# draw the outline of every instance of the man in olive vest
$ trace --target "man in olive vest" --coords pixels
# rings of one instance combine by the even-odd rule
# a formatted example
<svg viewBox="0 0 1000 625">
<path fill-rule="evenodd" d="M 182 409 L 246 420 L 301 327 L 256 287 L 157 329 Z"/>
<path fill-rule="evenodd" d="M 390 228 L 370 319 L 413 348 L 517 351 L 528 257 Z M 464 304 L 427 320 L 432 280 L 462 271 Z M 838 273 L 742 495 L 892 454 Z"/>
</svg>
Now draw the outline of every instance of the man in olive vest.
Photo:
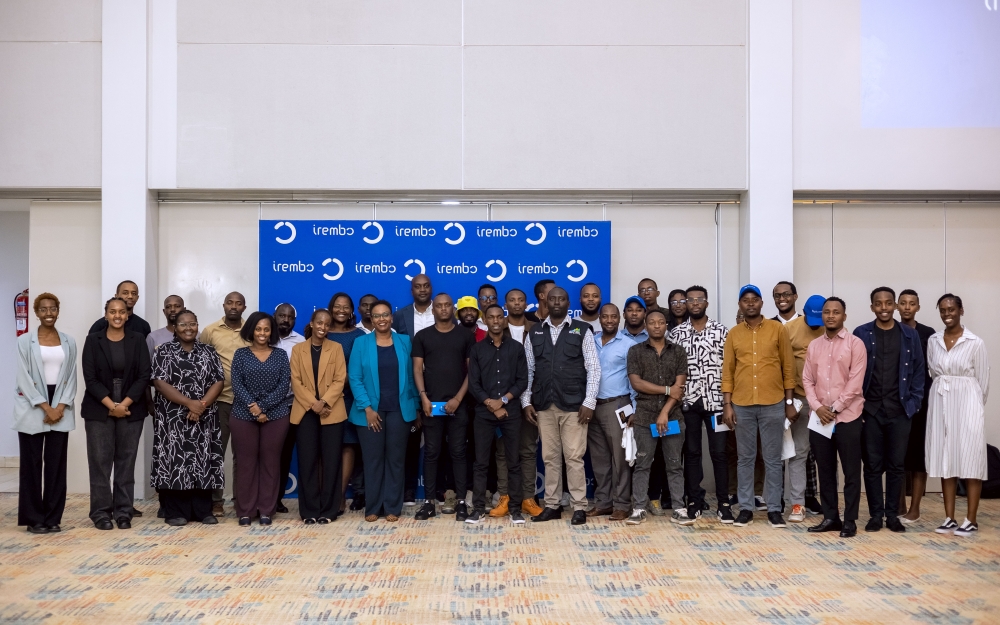
<svg viewBox="0 0 1000 625">
<path fill-rule="evenodd" d="M 583 458 L 586 451 L 588 425 L 594 414 L 601 374 L 600 363 L 590 326 L 585 322 L 568 319 L 569 301 L 567 291 L 555 286 L 548 293 L 546 298 L 548 317 L 532 327 L 525 340 L 525 352 L 528 365 L 528 389 L 521 396 L 525 419 L 539 427 L 545 471 L 545 510 L 531 519 L 535 523 L 561 518 L 562 478 L 562 464 L 565 457 L 568 487 L 574 512 L 571 523 L 577 526 L 586 522 L 586 481 Z"/>
</svg>

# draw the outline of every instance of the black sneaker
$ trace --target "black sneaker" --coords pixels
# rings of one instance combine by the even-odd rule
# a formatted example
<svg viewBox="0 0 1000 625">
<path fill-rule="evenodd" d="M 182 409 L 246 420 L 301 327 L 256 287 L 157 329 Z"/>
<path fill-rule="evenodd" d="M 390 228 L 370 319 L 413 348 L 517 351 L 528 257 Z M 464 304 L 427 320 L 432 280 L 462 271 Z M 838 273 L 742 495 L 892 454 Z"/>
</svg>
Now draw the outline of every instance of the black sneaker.
<svg viewBox="0 0 1000 625">
<path fill-rule="evenodd" d="M 510 513 L 510 516 L 512 524 L 517 525 L 525 524 L 525 519 L 520 511 L 515 511 Z"/>
<path fill-rule="evenodd" d="M 465 523 L 472 524 L 478 524 L 484 519 L 486 515 L 485 510 L 474 510 L 472 514 L 467 516 L 464 520 Z"/>
<path fill-rule="evenodd" d="M 414 520 L 427 520 L 431 517 L 436 516 L 436 512 L 435 503 L 428 501 L 421 506 L 414 515 Z"/>
<path fill-rule="evenodd" d="M 949 517 L 946 518 L 939 527 L 935 529 L 935 532 L 939 534 L 953 534 L 958 527 L 957 523 Z"/>
<path fill-rule="evenodd" d="M 722 524 L 734 524 L 734 518 L 732 514 L 731 506 L 727 503 L 724 503 L 719 506 L 717 513 L 719 520 Z"/>
<path fill-rule="evenodd" d="M 404 497 L 403 506 L 415 506 L 416 504 L 415 492 L 412 490 L 404 490 Z"/>
<path fill-rule="evenodd" d="M 767 516 L 770 525 L 775 528 L 785 528 L 786 524 L 780 512 L 769 512 Z"/>
<path fill-rule="evenodd" d="M 455 506 L 456 521 L 466 521 L 469 517 L 468 509 L 466 503 L 463 501 L 459 501 Z"/>
<path fill-rule="evenodd" d="M 978 531 L 978 524 L 965 519 L 962 525 L 956 528 L 953 533 L 955 536 L 968 537 L 975 535 Z"/>
<path fill-rule="evenodd" d="M 749 510 L 741 510 L 738 516 L 733 523 L 735 527 L 745 527 L 753 524 L 753 511 Z"/>
<path fill-rule="evenodd" d="M 805 508 L 811 515 L 818 516 L 822 514 L 822 508 L 821 504 L 816 497 L 810 496 L 805 498 Z"/>
</svg>

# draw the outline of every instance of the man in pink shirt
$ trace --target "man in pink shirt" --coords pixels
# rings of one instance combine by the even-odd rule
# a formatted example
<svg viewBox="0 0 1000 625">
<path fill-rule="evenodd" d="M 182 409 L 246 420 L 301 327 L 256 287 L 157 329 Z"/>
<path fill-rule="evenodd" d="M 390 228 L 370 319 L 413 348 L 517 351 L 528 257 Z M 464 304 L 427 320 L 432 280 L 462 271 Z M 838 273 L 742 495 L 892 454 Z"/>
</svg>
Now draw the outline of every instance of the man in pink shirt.
<svg viewBox="0 0 1000 625">
<path fill-rule="evenodd" d="M 810 443 L 817 461 L 824 520 L 819 524 L 809 528 L 809 532 L 840 531 L 840 536 L 846 538 L 856 536 L 860 500 L 862 467 L 861 450 L 863 423 L 860 417 L 864 403 L 863 385 L 867 361 L 866 349 L 863 342 L 844 328 L 846 317 L 846 304 L 839 297 L 830 297 L 823 303 L 822 314 L 825 334 L 809 343 L 801 381 L 810 407 L 824 425 L 837 421 L 831 438 L 810 430 Z M 837 477 L 837 457 L 838 453 L 845 477 L 844 489 L 845 511 L 843 523 L 839 516 Z"/>
</svg>

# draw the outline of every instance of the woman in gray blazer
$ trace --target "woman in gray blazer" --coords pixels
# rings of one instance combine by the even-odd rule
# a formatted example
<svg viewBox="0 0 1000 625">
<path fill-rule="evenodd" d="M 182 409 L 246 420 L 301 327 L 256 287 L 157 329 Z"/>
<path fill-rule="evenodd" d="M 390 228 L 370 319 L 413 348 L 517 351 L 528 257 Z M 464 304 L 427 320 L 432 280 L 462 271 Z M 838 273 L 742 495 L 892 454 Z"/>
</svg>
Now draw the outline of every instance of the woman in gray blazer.
<svg viewBox="0 0 1000 625">
<path fill-rule="evenodd" d="M 20 472 L 18 525 L 25 525 L 30 533 L 42 534 L 59 531 L 66 500 L 67 455 L 68 433 L 75 428 L 74 407 L 77 386 L 76 365 L 77 348 L 74 339 L 56 329 L 55 325 L 59 315 L 60 300 L 52 293 L 43 293 L 35 298 L 33 307 L 40 325 L 17 339 L 18 356 L 13 429 L 18 432 L 20 451 Z"/>
</svg>

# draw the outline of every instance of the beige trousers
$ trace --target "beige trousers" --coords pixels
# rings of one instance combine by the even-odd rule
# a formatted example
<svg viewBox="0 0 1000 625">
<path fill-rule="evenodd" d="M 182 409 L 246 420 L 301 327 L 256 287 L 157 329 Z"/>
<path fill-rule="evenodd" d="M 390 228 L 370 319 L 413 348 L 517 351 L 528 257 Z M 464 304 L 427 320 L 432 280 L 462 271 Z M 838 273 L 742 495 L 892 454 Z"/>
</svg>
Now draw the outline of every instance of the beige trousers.
<svg viewBox="0 0 1000 625">
<path fill-rule="evenodd" d="M 562 497 L 562 469 L 564 457 L 566 465 L 567 484 L 574 510 L 586 510 L 588 506 L 586 494 L 586 479 L 583 460 L 587 447 L 588 425 L 579 423 L 577 411 L 564 411 L 551 404 L 547 408 L 536 413 L 542 448 L 542 456 L 545 467 L 545 507 L 555 509 L 559 507 Z"/>
</svg>

